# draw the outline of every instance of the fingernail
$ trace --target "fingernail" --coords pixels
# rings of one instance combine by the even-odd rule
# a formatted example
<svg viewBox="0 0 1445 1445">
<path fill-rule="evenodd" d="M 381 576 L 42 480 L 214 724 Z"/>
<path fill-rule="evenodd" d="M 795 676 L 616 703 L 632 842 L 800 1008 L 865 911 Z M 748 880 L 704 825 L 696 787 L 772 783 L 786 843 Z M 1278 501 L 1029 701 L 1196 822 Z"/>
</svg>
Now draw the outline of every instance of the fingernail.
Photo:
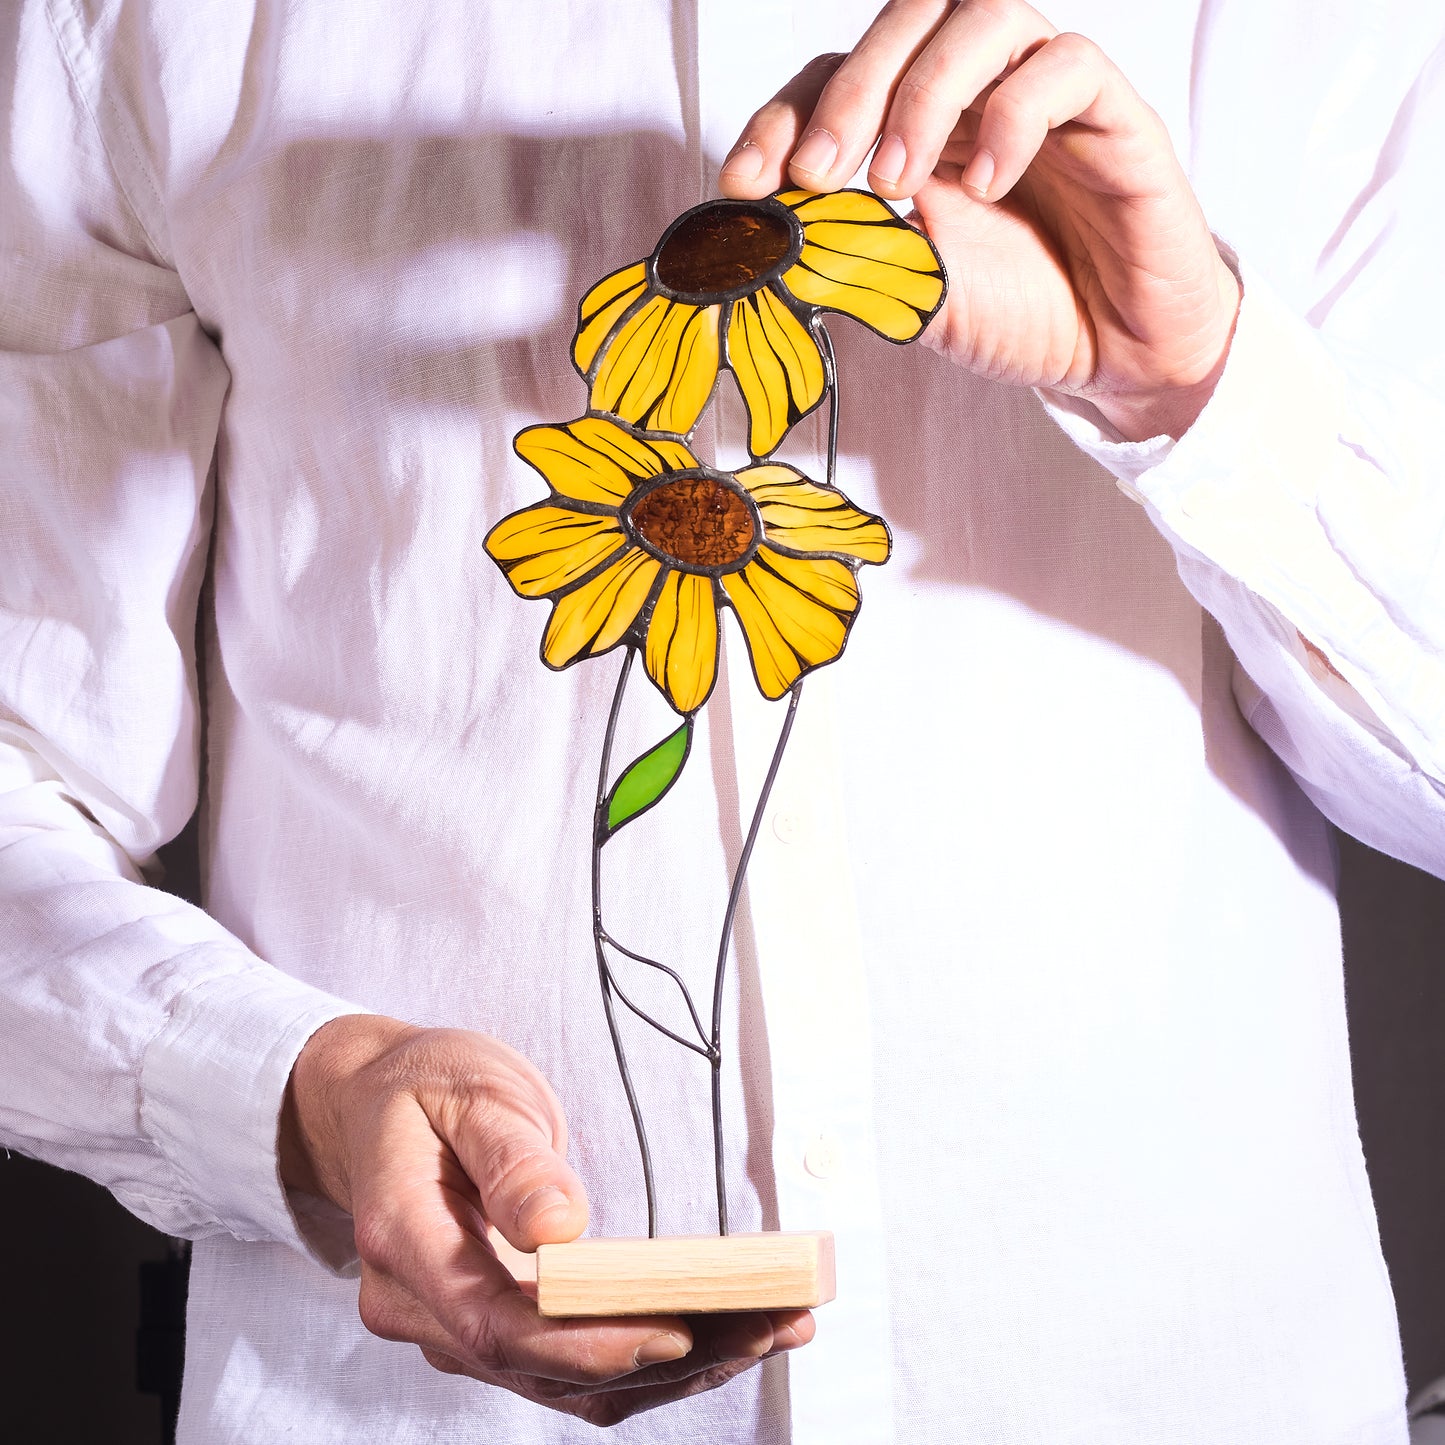
<svg viewBox="0 0 1445 1445">
<path fill-rule="evenodd" d="M 634 1367 L 638 1368 L 675 1361 L 686 1355 L 690 1348 L 690 1343 L 677 1335 L 667 1331 L 651 1337 L 638 1346 L 633 1357 Z"/>
<path fill-rule="evenodd" d="M 838 146 L 837 139 L 825 130 L 817 129 L 808 135 L 792 156 L 791 165 L 793 169 L 820 177 L 825 177 L 837 158 Z"/>
<path fill-rule="evenodd" d="M 786 1325 L 774 1328 L 772 1351 L 785 1351 L 800 1347 L 804 1342 L 792 1326 Z"/>
<path fill-rule="evenodd" d="M 763 1355 L 772 1347 L 774 1336 L 771 1326 L 737 1326 L 719 1336 L 715 1342 L 715 1351 L 719 1359 L 726 1360 L 755 1359 Z M 765 1332 L 759 1333 L 760 1328 Z"/>
<path fill-rule="evenodd" d="M 906 147 L 900 137 L 895 134 L 890 134 L 881 141 L 876 150 L 870 170 L 873 176 L 891 186 L 896 185 L 904 170 L 907 163 Z"/>
<path fill-rule="evenodd" d="M 542 1186 L 526 1196 L 517 1207 L 514 1218 L 519 1231 L 525 1234 L 530 1232 L 544 1215 L 555 1210 L 570 1210 L 570 1200 L 562 1191 L 552 1186 Z"/>
<path fill-rule="evenodd" d="M 756 180 L 762 172 L 764 161 L 764 156 L 761 148 L 751 141 L 744 141 L 727 159 L 721 171 L 721 175 L 740 182 L 750 182 Z"/>
<path fill-rule="evenodd" d="M 995 173 L 995 161 L 993 156 L 985 150 L 976 150 L 962 174 L 962 184 L 982 196 L 986 195 Z"/>
</svg>

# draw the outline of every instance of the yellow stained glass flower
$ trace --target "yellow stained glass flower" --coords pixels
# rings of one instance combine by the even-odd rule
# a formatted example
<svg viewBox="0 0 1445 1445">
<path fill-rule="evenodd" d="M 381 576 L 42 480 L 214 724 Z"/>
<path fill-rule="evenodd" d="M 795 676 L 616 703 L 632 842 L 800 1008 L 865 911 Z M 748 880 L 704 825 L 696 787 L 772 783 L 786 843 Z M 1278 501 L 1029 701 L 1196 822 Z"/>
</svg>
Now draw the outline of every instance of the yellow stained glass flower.
<svg viewBox="0 0 1445 1445">
<path fill-rule="evenodd" d="M 884 521 L 853 507 L 841 493 L 780 464 L 758 464 L 730 474 L 705 467 L 680 440 L 640 432 L 606 417 L 587 416 L 565 425 L 534 425 L 517 435 L 515 450 L 549 482 L 550 497 L 506 517 L 489 532 L 484 545 L 518 594 L 554 603 L 541 645 L 542 660 L 556 670 L 629 641 L 640 647 L 648 673 L 676 711 L 687 716 L 705 704 L 716 678 L 720 607 L 731 606 L 743 628 L 757 685 L 768 699 L 782 697 L 804 673 L 840 655 L 860 603 L 856 572 L 861 563 L 883 563 L 891 543 Z"/>
<path fill-rule="evenodd" d="M 790 428 L 822 400 L 831 376 L 813 327 L 820 311 L 847 313 L 893 342 L 908 342 L 918 335 L 940 306 L 944 292 L 943 266 L 930 242 L 875 196 L 851 189 L 824 195 L 793 189 L 759 201 L 713 200 L 686 212 L 669 226 L 651 256 L 613 273 L 593 287 L 581 301 L 572 359 L 590 387 L 590 407 L 646 429 L 682 435 L 695 426 L 723 365 L 733 371 L 749 413 L 751 454 L 761 458 L 774 450 Z"/>
</svg>

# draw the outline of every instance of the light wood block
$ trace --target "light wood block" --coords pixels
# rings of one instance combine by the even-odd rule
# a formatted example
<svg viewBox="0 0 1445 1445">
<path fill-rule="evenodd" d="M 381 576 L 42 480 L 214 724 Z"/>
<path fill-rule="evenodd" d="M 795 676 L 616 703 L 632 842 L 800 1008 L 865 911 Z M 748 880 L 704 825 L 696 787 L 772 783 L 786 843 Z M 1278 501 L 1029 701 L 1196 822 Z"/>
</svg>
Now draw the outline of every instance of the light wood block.
<svg viewBox="0 0 1445 1445">
<path fill-rule="evenodd" d="M 543 1316 L 571 1317 L 811 1308 L 827 1302 L 835 1296 L 834 1240 L 830 1231 L 663 1237 L 652 1239 L 602 1238 L 543 1245 L 537 1250 L 537 1304 Z"/>
</svg>

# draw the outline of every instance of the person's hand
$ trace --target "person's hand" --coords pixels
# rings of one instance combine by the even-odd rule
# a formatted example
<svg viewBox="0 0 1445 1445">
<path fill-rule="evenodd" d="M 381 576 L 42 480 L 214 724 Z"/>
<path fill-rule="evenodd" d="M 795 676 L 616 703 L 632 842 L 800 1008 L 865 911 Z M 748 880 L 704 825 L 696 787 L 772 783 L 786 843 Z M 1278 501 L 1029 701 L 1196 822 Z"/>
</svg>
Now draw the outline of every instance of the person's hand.
<svg viewBox="0 0 1445 1445">
<path fill-rule="evenodd" d="M 486 1243 L 487 1223 L 520 1251 L 576 1238 L 589 1214 L 583 1186 L 565 1161 L 566 1131 L 559 1103 L 543 1078 L 522 1056 L 498 1041 L 459 1030 L 417 1029 L 384 1017 L 357 1016 L 335 1019 L 312 1036 L 293 1069 L 281 1125 L 281 1169 L 286 1186 L 323 1197 L 352 1214 L 362 1269 L 359 1309 L 366 1328 L 385 1339 L 415 1343 L 436 1370 L 473 1377 L 602 1426 L 617 1423 L 637 1412 L 720 1385 L 768 1354 L 807 1342 L 814 1332 L 807 1311 L 719 1316 L 581 1320 L 545 1320 Z"/>
<path fill-rule="evenodd" d="M 1238 281 L 1221 259 L 1162 123 L 1099 48 L 1079 35 L 1060 34 L 1022 0 L 897 0 L 885 8 L 849 56 L 820 56 L 753 117 L 721 171 L 725 195 L 758 199 L 786 183 L 823 192 L 846 184 L 876 143 L 868 174 L 871 187 L 886 199 L 913 197 L 918 217 L 950 271 L 949 298 L 927 335 L 930 343 L 979 376 L 1088 398 L 1127 439 L 1184 432 L 1203 408 L 1223 368 L 1239 303 Z"/>
</svg>

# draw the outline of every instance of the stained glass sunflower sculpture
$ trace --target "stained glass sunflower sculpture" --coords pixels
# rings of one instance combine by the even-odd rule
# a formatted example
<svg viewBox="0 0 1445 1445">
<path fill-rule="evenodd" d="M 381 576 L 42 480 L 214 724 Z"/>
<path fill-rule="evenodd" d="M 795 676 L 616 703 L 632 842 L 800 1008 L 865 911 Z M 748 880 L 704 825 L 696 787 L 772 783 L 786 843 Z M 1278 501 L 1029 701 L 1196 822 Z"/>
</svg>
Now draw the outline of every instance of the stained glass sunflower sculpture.
<svg viewBox="0 0 1445 1445">
<path fill-rule="evenodd" d="M 740 889 L 808 672 L 840 656 L 859 608 L 858 570 L 888 558 L 891 538 L 882 519 L 856 508 L 834 485 L 839 411 L 831 348 L 821 312 L 843 311 L 896 343 L 916 338 L 942 302 L 946 282 L 933 246 L 871 194 L 788 191 L 760 201 L 711 201 L 686 212 L 667 228 L 652 255 L 604 278 L 582 299 L 572 355 L 589 388 L 589 413 L 574 422 L 529 426 L 514 439 L 517 453 L 546 480 L 549 495 L 496 523 L 484 545 L 517 594 L 553 604 L 541 643 L 542 661 L 558 670 L 618 648 L 622 652 L 601 750 L 592 833 L 592 930 L 606 1018 L 639 1144 L 650 1236 L 657 1233 L 658 1202 L 645 1126 L 617 1017 L 619 1003 L 665 1038 L 705 1059 L 712 1072 L 712 1116 L 719 1233 L 729 1232 L 721 1080 L 724 985 Z M 737 616 L 758 688 L 769 700 L 790 697 L 728 893 L 713 975 L 710 1030 L 682 970 L 625 946 L 608 928 L 603 895 L 602 850 L 667 795 L 688 761 L 697 714 L 714 690 L 723 611 Z M 725 366 L 733 372 L 748 410 L 751 464 L 731 473 L 701 463 L 688 440 Z M 618 770 L 611 755 L 632 665 L 638 659 L 682 721 L 672 732 Z M 792 426 L 831 393 L 825 484 L 770 457 Z M 629 968 L 659 971 L 680 993 L 687 1019 L 681 1033 L 636 998 L 624 976 Z"/>
<path fill-rule="evenodd" d="M 683 213 L 667 228 L 651 255 L 604 278 L 581 301 L 572 359 L 590 387 L 590 407 L 646 429 L 682 435 L 695 426 L 723 365 L 734 373 L 749 414 L 749 449 L 755 458 L 771 453 L 794 424 L 820 403 L 832 381 L 831 364 L 815 333 L 815 317 L 824 310 L 848 314 L 893 342 L 908 342 L 919 334 L 940 306 L 945 286 L 941 262 L 929 241 L 872 194 L 850 190 L 825 195 L 793 189 L 759 201 L 713 200 Z"/>
<path fill-rule="evenodd" d="M 629 642 L 641 650 L 647 673 L 679 714 L 690 715 L 706 703 L 716 677 L 720 606 L 731 606 L 743 630 L 758 688 L 771 700 L 783 696 L 805 672 L 835 659 L 842 651 L 859 605 L 857 567 L 886 561 L 891 543 L 883 520 L 853 507 L 842 493 L 779 463 L 758 464 L 730 473 L 703 466 L 682 441 L 637 430 L 609 418 L 589 416 L 567 424 L 533 426 L 517 435 L 515 450 L 549 482 L 551 496 L 504 519 L 489 532 L 484 545 L 521 597 L 550 599 L 554 606 L 541 643 L 542 660 L 555 670 Z"/>
</svg>

